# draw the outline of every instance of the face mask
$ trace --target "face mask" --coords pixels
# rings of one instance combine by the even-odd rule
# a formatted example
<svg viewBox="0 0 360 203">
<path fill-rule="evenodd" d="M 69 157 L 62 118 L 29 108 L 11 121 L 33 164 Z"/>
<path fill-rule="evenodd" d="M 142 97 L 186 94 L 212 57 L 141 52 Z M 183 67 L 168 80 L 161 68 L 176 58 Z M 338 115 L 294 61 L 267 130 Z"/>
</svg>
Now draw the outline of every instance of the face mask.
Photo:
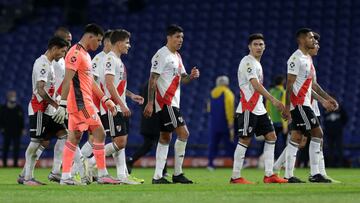
<svg viewBox="0 0 360 203">
<path fill-rule="evenodd" d="M 11 99 L 10 97 L 8 101 L 11 103 L 16 103 L 17 98 L 15 97 L 11 97 Z"/>
</svg>

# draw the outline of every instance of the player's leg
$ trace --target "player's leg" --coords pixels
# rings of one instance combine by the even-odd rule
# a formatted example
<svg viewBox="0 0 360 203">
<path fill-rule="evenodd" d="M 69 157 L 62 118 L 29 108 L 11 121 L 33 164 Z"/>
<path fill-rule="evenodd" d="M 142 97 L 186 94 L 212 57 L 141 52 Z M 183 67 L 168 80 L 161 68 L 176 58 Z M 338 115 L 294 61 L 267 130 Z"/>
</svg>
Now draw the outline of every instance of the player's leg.
<svg viewBox="0 0 360 203">
<path fill-rule="evenodd" d="M 63 128 L 59 130 L 56 133 L 57 140 L 54 146 L 54 154 L 52 170 L 48 176 L 49 181 L 60 182 L 61 176 L 61 169 L 63 153 L 64 146 L 67 138 L 67 132 L 64 127 L 60 126 Z"/>
<path fill-rule="evenodd" d="M 131 175 L 133 164 L 143 156 L 147 154 L 153 147 L 159 136 L 160 135 L 147 134 L 143 134 L 144 141 L 143 142 L 143 143 L 132 156 L 128 156 L 126 162 L 128 170 L 128 171 Z"/>
<path fill-rule="evenodd" d="M 175 129 L 176 135 L 177 133 L 177 138 L 175 142 L 174 149 L 174 173 L 172 177 L 173 183 L 191 184 L 194 182 L 189 179 L 185 177 L 183 171 L 182 172 L 182 167 L 185 155 L 185 151 L 187 142 L 189 136 L 189 132 L 187 127 L 185 123 L 183 124 L 185 125 L 180 126 Z"/>
<path fill-rule="evenodd" d="M 320 159 L 321 147 L 322 140 L 323 136 L 323 132 L 320 126 L 318 125 L 310 131 L 311 135 L 311 139 L 309 147 L 310 168 L 310 174 L 309 181 L 312 182 L 331 183 L 331 180 L 328 179 L 321 175 L 319 168 Z"/>
<path fill-rule="evenodd" d="M 289 143 L 286 148 L 285 157 L 286 158 L 285 165 L 285 173 L 284 177 L 288 180 L 288 183 L 302 183 L 305 181 L 302 181 L 298 178 L 294 176 L 294 171 L 297 153 L 298 151 L 299 145 L 301 142 L 303 135 L 302 131 L 296 130 L 295 129 L 291 131 L 291 137 L 289 141 Z"/>
<path fill-rule="evenodd" d="M 236 148 L 234 154 L 234 158 L 232 176 L 230 180 L 230 183 L 239 184 L 254 184 L 242 177 L 241 172 L 243 165 L 247 149 L 250 144 L 251 140 L 251 137 L 254 133 L 253 128 L 256 124 L 255 116 L 248 111 L 244 111 L 246 112 L 240 114 L 236 114 L 237 119 L 238 131 L 239 140 Z"/>
<path fill-rule="evenodd" d="M 152 182 L 154 184 L 165 184 L 172 183 L 163 177 L 163 169 L 164 169 L 167 158 L 169 148 L 169 144 L 171 140 L 172 136 L 172 133 L 170 132 L 160 132 L 160 135 L 156 150 L 156 162 L 155 171 Z"/>
</svg>

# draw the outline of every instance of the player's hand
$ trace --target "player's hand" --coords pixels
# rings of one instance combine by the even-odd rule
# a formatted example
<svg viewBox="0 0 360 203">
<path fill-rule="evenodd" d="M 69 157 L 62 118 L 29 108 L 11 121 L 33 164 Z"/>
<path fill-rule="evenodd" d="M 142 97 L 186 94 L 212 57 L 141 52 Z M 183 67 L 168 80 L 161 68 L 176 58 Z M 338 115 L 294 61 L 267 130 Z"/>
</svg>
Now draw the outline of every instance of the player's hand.
<svg viewBox="0 0 360 203">
<path fill-rule="evenodd" d="M 122 105 L 120 105 L 120 109 L 124 117 L 130 117 L 131 116 L 131 112 L 126 106 Z"/>
<path fill-rule="evenodd" d="M 333 106 L 334 109 L 332 110 L 335 111 L 339 108 L 339 104 L 338 103 L 335 99 L 332 98 L 328 100 Z"/>
<path fill-rule="evenodd" d="M 116 106 L 112 100 L 106 97 L 106 99 L 105 97 L 104 99 L 105 95 L 102 100 L 105 104 L 105 105 L 107 108 L 108 109 L 109 109 L 112 114 L 112 116 L 116 116 L 117 112 L 118 112 Z"/>
<path fill-rule="evenodd" d="M 190 74 L 190 79 L 193 80 L 199 78 L 200 74 L 199 68 L 198 70 L 197 67 L 193 67 Z"/>
<path fill-rule="evenodd" d="M 283 114 L 281 114 L 284 119 L 289 121 L 290 123 L 291 117 L 290 110 L 290 106 L 286 106 L 284 111 L 281 113 Z"/>
<path fill-rule="evenodd" d="M 66 109 L 67 101 L 65 100 L 61 100 L 59 105 L 57 109 L 56 110 L 56 111 L 52 117 L 52 118 L 56 123 L 63 124 L 65 119 L 67 119 L 68 116 L 67 115 Z"/>
<path fill-rule="evenodd" d="M 272 103 L 277 109 L 280 113 L 284 112 L 285 108 L 285 107 L 279 100 L 275 99 L 272 101 Z"/>
<path fill-rule="evenodd" d="M 148 102 L 144 109 L 144 112 L 143 113 L 146 118 L 150 118 L 152 116 L 153 110 L 153 104 L 152 102 Z"/>
<path fill-rule="evenodd" d="M 322 106 L 327 110 L 325 111 L 331 112 L 329 111 L 334 111 L 335 107 L 329 100 L 323 100 L 325 101 L 321 102 Z"/>
<path fill-rule="evenodd" d="M 141 96 L 137 95 L 133 95 L 131 98 L 132 100 L 136 102 L 140 105 L 142 105 L 144 102 L 144 98 Z"/>
</svg>

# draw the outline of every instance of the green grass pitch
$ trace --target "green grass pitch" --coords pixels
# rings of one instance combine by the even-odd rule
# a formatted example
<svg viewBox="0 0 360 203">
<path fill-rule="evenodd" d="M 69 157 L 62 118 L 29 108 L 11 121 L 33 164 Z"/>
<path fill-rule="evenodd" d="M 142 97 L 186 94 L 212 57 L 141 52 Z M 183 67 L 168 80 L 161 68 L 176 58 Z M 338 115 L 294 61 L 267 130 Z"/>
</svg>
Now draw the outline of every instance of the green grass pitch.
<svg viewBox="0 0 360 203">
<path fill-rule="evenodd" d="M 46 177 L 51 169 L 36 169 L 35 174 L 38 180 L 46 182 L 49 185 L 43 186 L 32 187 L 16 184 L 16 178 L 21 169 L 0 169 L 0 203 L 13 202 L 34 202 L 39 203 L 44 202 L 49 203 L 64 202 L 79 202 L 83 203 L 94 202 L 98 203 L 123 202 L 129 203 L 130 202 L 167 202 L 171 203 L 178 202 L 184 202 L 188 203 L 197 202 L 217 202 L 221 203 L 236 202 L 243 202 L 252 203 L 261 202 L 270 203 L 274 202 L 278 203 L 285 202 L 291 203 L 295 202 L 318 203 L 356 203 L 360 202 L 360 169 L 328 169 L 328 174 L 343 182 L 340 184 L 316 184 L 312 183 L 300 184 L 262 184 L 263 170 L 257 169 L 244 169 L 242 173 L 249 180 L 258 183 L 255 185 L 232 185 L 228 183 L 231 173 L 231 169 L 220 169 L 210 172 L 205 169 L 184 169 L 185 175 L 194 180 L 197 184 L 189 185 L 151 185 L 151 180 L 154 169 L 139 169 L 135 168 L 133 172 L 134 176 L 146 179 L 145 184 L 141 185 L 102 185 L 92 184 L 88 186 L 61 186 L 55 183 L 48 182 Z M 306 180 L 310 169 L 296 169 L 295 174 L 302 179 Z M 109 170 L 112 175 L 116 174 L 113 168 Z"/>
</svg>

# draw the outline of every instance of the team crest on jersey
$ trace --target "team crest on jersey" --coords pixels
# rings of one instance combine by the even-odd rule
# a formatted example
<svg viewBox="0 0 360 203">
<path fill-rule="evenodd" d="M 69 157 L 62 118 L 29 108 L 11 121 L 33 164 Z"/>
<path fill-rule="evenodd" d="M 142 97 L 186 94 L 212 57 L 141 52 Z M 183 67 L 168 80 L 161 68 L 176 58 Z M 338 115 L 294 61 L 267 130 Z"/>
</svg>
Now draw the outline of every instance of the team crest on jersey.
<svg viewBox="0 0 360 203">
<path fill-rule="evenodd" d="M 122 128 L 121 129 L 121 125 L 117 125 L 116 128 L 117 131 L 120 132 Z"/>
<path fill-rule="evenodd" d="M 290 63 L 290 67 L 292 70 L 295 66 L 295 63 L 293 62 Z"/>
<path fill-rule="evenodd" d="M 94 114 L 91 116 L 93 120 L 97 120 L 96 114 Z"/>
<path fill-rule="evenodd" d="M 182 123 L 184 121 L 182 117 L 180 117 L 182 116 L 178 117 L 179 122 Z"/>
<path fill-rule="evenodd" d="M 250 126 L 248 129 L 248 131 L 250 134 L 253 130 L 254 129 Z"/>
<path fill-rule="evenodd" d="M 40 70 L 41 75 L 43 75 L 47 72 L 46 71 L 44 68 Z"/>
<path fill-rule="evenodd" d="M 77 60 L 78 59 L 74 56 L 72 56 L 70 60 L 71 63 L 75 63 Z"/>
<path fill-rule="evenodd" d="M 314 118 L 312 118 L 311 121 L 313 124 L 316 124 L 316 119 Z"/>
<path fill-rule="evenodd" d="M 107 62 L 105 65 L 107 69 L 108 71 L 111 66 L 111 62 Z"/>
</svg>

